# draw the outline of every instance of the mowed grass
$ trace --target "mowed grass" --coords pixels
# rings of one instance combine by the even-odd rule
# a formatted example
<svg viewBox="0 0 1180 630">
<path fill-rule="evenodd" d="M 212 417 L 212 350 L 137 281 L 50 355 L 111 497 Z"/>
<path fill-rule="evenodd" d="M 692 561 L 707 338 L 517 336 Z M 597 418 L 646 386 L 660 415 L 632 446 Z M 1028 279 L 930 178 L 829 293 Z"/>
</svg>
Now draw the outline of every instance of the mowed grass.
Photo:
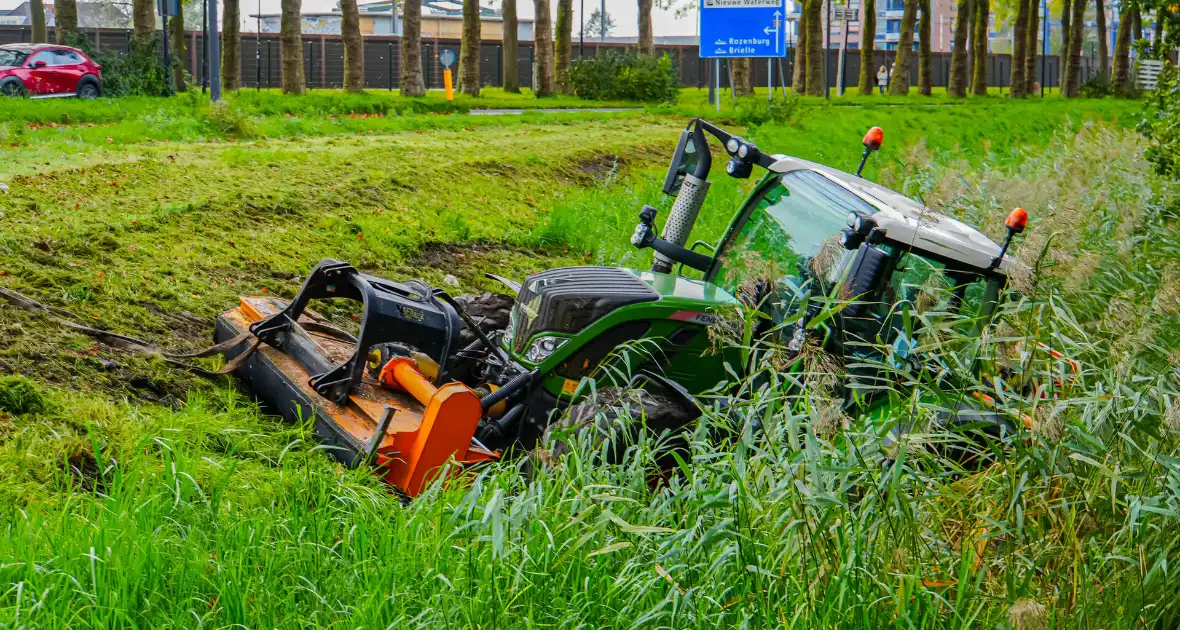
<svg viewBox="0 0 1180 630">
<path fill-rule="evenodd" d="M 860 423 L 834 439 L 815 405 L 795 405 L 774 388 L 751 395 L 730 414 L 707 414 L 707 425 L 762 418 L 767 431 L 719 444 L 700 431 L 684 473 L 656 492 L 648 485 L 649 444 L 613 467 L 582 448 L 546 474 L 526 480 L 509 464 L 478 470 L 404 506 L 363 471 L 343 471 L 316 448 L 309 430 L 267 417 L 229 382 L 204 383 L 157 362 L 125 355 L 0 302 L 0 358 L 4 370 L 31 378 L 0 380 L 0 515 L 0 621 L 36 627 L 841 627 L 1169 627 L 1174 625 L 1180 476 L 1175 436 L 1179 421 L 1173 360 L 1163 348 L 1176 329 L 1175 197 L 1170 184 L 1151 177 L 1133 131 L 1135 104 L 1052 100 L 1029 104 L 982 99 L 953 107 L 803 107 L 792 124 L 744 130 L 760 147 L 854 169 L 866 127 L 885 127 L 887 143 L 866 172 L 998 234 L 1009 205 L 1024 203 L 1033 217 L 1022 257 L 1059 231 L 1048 277 L 1037 293 L 1010 306 L 1012 327 L 959 346 L 966 356 L 1006 342 L 1048 340 L 1083 360 L 1084 376 L 1075 393 L 1035 413 L 1038 430 L 1002 463 L 979 474 L 961 474 L 927 458 L 900 459 Z M 461 291 L 490 288 L 485 270 L 513 277 L 559 263 L 642 261 L 626 243 L 643 202 L 668 207 L 656 184 L 684 119 L 657 113 L 541 116 L 498 120 L 414 113 L 369 134 L 278 135 L 228 142 L 223 131 L 197 137 L 219 141 L 65 138 L 33 129 L 2 169 L 0 284 L 76 314 L 87 323 L 187 349 L 209 341 L 211 317 L 251 292 L 290 295 L 319 258 L 336 257 L 388 278 L 457 276 Z M 717 174 L 698 236 L 715 237 L 749 185 Z M 303 125 L 329 125 L 329 115 L 307 113 Z M 279 124 L 286 116 L 257 115 L 255 125 Z M 131 116 L 108 128 L 142 123 Z M 931 412 L 914 401 L 914 418 Z M 1027 399 L 1000 402 L 1020 410 Z"/>
</svg>

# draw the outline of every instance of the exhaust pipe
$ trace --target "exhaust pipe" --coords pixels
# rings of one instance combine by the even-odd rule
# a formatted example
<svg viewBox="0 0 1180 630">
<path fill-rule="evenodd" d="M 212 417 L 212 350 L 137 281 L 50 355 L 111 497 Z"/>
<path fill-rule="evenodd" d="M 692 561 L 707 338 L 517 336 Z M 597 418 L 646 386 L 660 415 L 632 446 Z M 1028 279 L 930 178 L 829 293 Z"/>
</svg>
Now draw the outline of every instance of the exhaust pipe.
<svg viewBox="0 0 1180 630">
<path fill-rule="evenodd" d="M 692 133 L 692 139 L 698 160 L 693 173 L 684 175 L 684 179 L 665 224 L 662 239 L 682 248 L 687 241 L 709 190 L 710 183 L 707 179 L 711 166 L 711 156 L 707 140 L 698 119 Z M 651 270 L 656 272 L 669 273 L 676 261 L 656 252 Z"/>
</svg>

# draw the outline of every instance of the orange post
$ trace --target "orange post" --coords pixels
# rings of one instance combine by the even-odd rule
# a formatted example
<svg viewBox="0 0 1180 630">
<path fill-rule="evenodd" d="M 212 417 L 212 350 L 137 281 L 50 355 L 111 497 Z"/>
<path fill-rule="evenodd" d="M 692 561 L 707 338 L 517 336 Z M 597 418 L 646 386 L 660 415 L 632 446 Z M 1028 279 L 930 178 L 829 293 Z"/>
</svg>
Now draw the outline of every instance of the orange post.
<svg viewBox="0 0 1180 630">
<path fill-rule="evenodd" d="M 446 100 L 451 101 L 453 100 L 453 87 L 452 72 L 448 67 L 443 73 Z"/>
</svg>

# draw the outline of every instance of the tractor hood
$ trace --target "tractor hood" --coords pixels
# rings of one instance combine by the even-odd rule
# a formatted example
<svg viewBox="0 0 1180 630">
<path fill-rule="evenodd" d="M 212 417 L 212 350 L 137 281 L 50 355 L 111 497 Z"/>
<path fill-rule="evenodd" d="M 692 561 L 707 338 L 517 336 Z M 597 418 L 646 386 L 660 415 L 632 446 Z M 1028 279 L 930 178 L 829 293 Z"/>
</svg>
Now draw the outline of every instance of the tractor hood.
<svg viewBox="0 0 1180 630">
<path fill-rule="evenodd" d="M 621 308 L 644 303 L 657 303 L 664 309 L 675 309 L 670 318 L 707 324 L 712 321 L 711 311 L 718 307 L 738 304 L 737 300 L 724 290 L 710 283 L 667 274 L 610 267 L 565 267 L 546 271 L 529 276 L 522 284 L 505 337 L 506 345 L 517 355 L 526 354 L 531 341 L 540 333 L 551 333 L 563 337 L 576 335 Z"/>
</svg>

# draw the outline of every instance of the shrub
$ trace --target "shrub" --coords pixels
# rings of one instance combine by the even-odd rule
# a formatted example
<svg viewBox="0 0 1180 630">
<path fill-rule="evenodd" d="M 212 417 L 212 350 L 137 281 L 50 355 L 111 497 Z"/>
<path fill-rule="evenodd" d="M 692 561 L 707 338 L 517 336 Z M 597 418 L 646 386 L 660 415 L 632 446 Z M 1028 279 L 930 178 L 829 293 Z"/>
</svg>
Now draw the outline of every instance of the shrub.
<svg viewBox="0 0 1180 630">
<path fill-rule="evenodd" d="M 41 413 L 49 409 L 49 404 L 43 392 L 33 381 L 21 376 L 0 377 L 0 412 L 5 412 L 13 414 Z"/>
<path fill-rule="evenodd" d="M 82 50 L 102 67 L 103 94 L 112 97 L 137 96 L 170 96 L 173 92 L 170 72 L 163 62 L 160 40 L 155 38 L 147 42 L 133 42 L 130 53 L 97 52 L 89 40 L 83 35 L 70 40 L 69 44 Z"/>
<path fill-rule="evenodd" d="M 1110 95 L 1112 91 L 1109 79 L 1101 74 L 1096 74 L 1080 86 L 1079 95 L 1085 98 L 1101 98 Z"/>
<path fill-rule="evenodd" d="M 257 132 L 257 127 L 253 119 L 233 105 L 225 101 L 219 101 L 211 106 L 204 115 L 210 125 L 221 135 L 243 138 L 249 138 L 255 136 Z"/>
<path fill-rule="evenodd" d="M 658 58 L 629 51 L 625 53 L 610 53 L 574 61 L 566 75 L 566 80 L 579 98 L 595 100 L 633 100 L 647 102 L 675 102 L 679 94 L 679 85 L 670 57 L 666 54 Z"/>
<path fill-rule="evenodd" d="M 792 93 L 787 96 L 775 96 L 773 100 L 769 100 L 756 97 L 747 97 L 739 101 L 735 121 L 744 126 L 756 126 L 771 122 L 778 124 L 790 124 L 798 111 L 800 100 L 798 95 Z"/>
<path fill-rule="evenodd" d="M 1152 143 L 1145 153 L 1146 158 L 1153 164 L 1157 173 L 1174 177 L 1180 175 L 1180 91 L 1180 78 L 1175 67 L 1168 62 L 1159 76 L 1157 89 L 1149 93 L 1145 107 L 1143 120 L 1139 123 L 1139 129 Z"/>
</svg>

